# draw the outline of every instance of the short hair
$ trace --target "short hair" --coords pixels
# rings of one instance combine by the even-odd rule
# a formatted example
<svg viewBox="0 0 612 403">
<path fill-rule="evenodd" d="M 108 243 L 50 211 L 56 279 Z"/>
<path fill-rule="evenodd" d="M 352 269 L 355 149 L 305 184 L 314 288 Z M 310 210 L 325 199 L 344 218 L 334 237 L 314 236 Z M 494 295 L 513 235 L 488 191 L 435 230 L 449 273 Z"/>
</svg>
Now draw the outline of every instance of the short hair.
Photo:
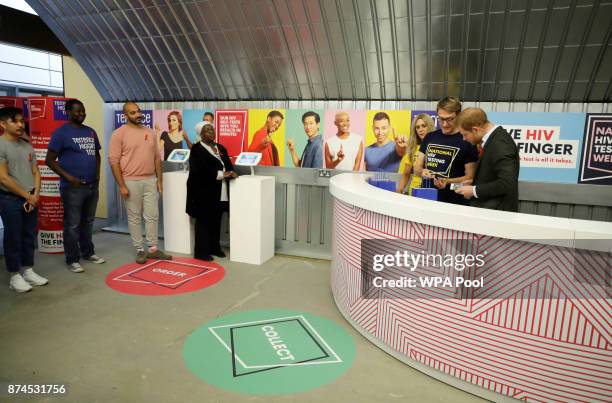
<svg viewBox="0 0 612 403">
<path fill-rule="evenodd" d="M 304 123 L 305 119 L 308 117 L 314 117 L 316 123 L 320 123 L 320 118 L 319 114 L 313 111 L 308 111 L 302 115 L 302 123 Z"/>
<path fill-rule="evenodd" d="M 334 122 L 339 116 L 343 115 L 346 115 L 350 120 L 350 116 L 348 112 L 344 111 L 339 111 L 335 113 L 334 118 Z"/>
<path fill-rule="evenodd" d="M 0 109 L 0 120 L 2 121 L 6 121 L 10 120 L 14 121 L 17 115 L 22 115 L 23 117 L 23 113 L 22 109 L 15 107 L 5 107 Z"/>
<path fill-rule="evenodd" d="M 440 109 L 444 110 L 450 113 L 457 113 L 457 114 L 461 112 L 462 106 L 460 99 L 456 97 L 446 97 L 439 101 L 436 108 L 436 113 Z"/>
<path fill-rule="evenodd" d="M 374 115 L 373 120 L 374 121 L 378 121 L 386 119 L 387 120 L 390 122 L 390 118 L 388 114 L 385 112 L 378 112 Z"/>
<path fill-rule="evenodd" d="M 283 114 L 279 111 L 275 110 L 273 110 L 268 113 L 267 118 L 273 118 L 278 116 L 279 117 L 282 119 L 284 119 L 284 118 Z"/>
<path fill-rule="evenodd" d="M 122 110 L 124 114 L 126 111 L 126 107 L 131 104 L 136 105 L 138 108 L 138 104 L 136 102 L 130 101 L 126 101 L 124 104 Z"/>
<path fill-rule="evenodd" d="M 456 127 L 461 128 L 465 130 L 471 130 L 475 127 L 481 127 L 488 123 L 489 123 L 486 113 L 481 108 L 470 107 L 461 112 L 457 117 L 456 124 L 455 122 Z"/>
<path fill-rule="evenodd" d="M 178 111 L 171 111 L 168 115 L 167 119 L 168 125 L 169 127 L 171 115 L 172 116 L 176 116 L 177 119 L 179 123 L 179 131 L 182 131 L 183 129 L 182 122 L 183 124 L 182 116 L 180 112 Z"/>
<path fill-rule="evenodd" d="M 214 114 L 211 112 L 205 112 L 203 116 L 205 117 L 206 116 L 211 116 L 214 120 Z"/>
<path fill-rule="evenodd" d="M 76 99 L 69 99 L 65 104 L 65 109 L 66 111 L 71 110 L 74 105 L 80 105 L 84 107 L 84 105 L 80 100 Z"/>
</svg>

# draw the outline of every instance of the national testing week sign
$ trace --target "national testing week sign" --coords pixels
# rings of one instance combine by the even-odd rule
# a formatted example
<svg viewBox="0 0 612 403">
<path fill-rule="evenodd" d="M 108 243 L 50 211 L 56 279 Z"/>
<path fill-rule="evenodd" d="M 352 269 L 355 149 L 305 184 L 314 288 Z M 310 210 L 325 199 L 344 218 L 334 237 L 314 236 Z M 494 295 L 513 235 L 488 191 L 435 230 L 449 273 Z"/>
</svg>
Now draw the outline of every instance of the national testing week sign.
<svg viewBox="0 0 612 403">
<path fill-rule="evenodd" d="M 586 119 L 584 139 L 584 148 L 581 165 L 579 182 L 584 183 L 593 184 L 612 185 L 612 114 L 588 114 Z"/>
</svg>

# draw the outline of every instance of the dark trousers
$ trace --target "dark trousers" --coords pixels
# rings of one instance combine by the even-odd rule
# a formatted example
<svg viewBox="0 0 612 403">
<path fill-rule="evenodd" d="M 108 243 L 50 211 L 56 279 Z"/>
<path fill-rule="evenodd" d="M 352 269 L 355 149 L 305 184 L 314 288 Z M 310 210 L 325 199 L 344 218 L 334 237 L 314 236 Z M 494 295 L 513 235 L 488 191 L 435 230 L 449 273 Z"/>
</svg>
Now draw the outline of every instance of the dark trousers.
<svg viewBox="0 0 612 403">
<path fill-rule="evenodd" d="M 88 257 L 94 254 L 94 246 L 92 240 L 93 225 L 99 196 L 98 186 L 98 182 L 94 182 L 76 187 L 70 186 L 60 190 L 62 200 L 64 209 L 64 229 L 63 233 L 65 258 L 67 264 L 79 262 L 81 256 Z"/>
<path fill-rule="evenodd" d="M 218 206 L 206 211 L 206 214 L 196 218 L 194 226 L 195 228 L 195 236 L 194 257 L 199 258 L 204 257 L 213 253 L 221 251 L 220 242 L 220 234 L 221 220 L 223 212 L 228 210 L 228 202 L 221 202 Z"/>
<path fill-rule="evenodd" d="M 38 210 L 36 209 L 29 213 L 26 213 L 23 207 L 25 199 L 3 191 L 0 195 L 0 216 L 2 220 L 4 228 L 4 236 L 3 243 L 6 266 L 8 272 L 13 273 L 19 272 L 22 267 L 31 267 L 34 263 L 34 253 Z"/>
</svg>

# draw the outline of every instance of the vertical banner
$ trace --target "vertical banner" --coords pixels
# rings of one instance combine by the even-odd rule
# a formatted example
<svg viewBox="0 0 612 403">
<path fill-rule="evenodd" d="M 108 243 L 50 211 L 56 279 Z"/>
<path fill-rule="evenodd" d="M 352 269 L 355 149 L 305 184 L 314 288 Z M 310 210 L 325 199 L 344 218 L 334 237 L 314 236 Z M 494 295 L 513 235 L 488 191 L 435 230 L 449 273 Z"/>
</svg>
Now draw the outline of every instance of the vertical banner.
<svg viewBox="0 0 612 403">
<path fill-rule="evenodd" d="M 187 149 L 188 145 L 184 139 L 187 134 L 184 130 L 183 119 L 183 113 L 182 109 L 166 109 L 162 110 L 153 110 L 153 125 L 156 136 L 159 143 L 160 156 L 163 161 L 167 160 L 171 152 L 176 149 Z"/>
<path fill-rule="evenodd" d="M 364 149 L 366 118 L 366 110 L 343 110 L 329 109 L 325 111 L 324 140 L 324 162 L 325 168 L 330 169 L 364 171 Z M 359 156 L 361 149 L 361 159 Z"/>
<path fill-rule="evenodd" d="M 410 110 L 368 110 L 366 117 L 366 133 L 364 155 L 365 170 L 370 171 L 397 173 L 402 173 L 409 158 L 409 153 L 411 118 Z"/>
<path fill-rule="evenodd" d="M 216 142 L 224 146 L 227 150 L 230 158 L 234 161 L 239 154 L 247 149 L 248 141 L 247 129 L 248 127 L 248 110 L 235 110 L 223 109 L 221 110 L 215 110 L 214 119 L 216 138 Z"/>
<path fill-rule="evenodd" d="M 59 176 L 52 171 L 45 163 L 48 147 L 53 131 L 68 121 L 65 111 L 65 104 L 68 98 L 43 97 L 41 98 L 28 98 L 31 142 L 34 149 L 39 169 L 41 173 L 41 183 L 40 200 L 38 208 L 39 217 L 38 224 L 38 247 L 40 252 L 49 253 L 63 253 L 63 208 L 59 188 Z"/>
<path fill-rule="evenodd" d="M 323 157 L 323 142 L 324 110 L 318 109 L 292 109 L 286 111 L 286 150 L 284 160 L 284 167 L 324 168 Z"/>
<path fill-rule="evenodd" d="M 584 134 L 579 183 L 607 185 L 612 185 L 612 114 L 587 114 Z"/>
<path fill-rule="evenodd" d="M 285 139 L 285 125 L 284 123 L 286 110 L 280 109 L 249 109 L 248 114 L 248 126 L 249 144 L 248 151 L 262 153 L 262 158 L 259 165 L 276 166 L 283 166 L 284 161 Z"/>
</svg>

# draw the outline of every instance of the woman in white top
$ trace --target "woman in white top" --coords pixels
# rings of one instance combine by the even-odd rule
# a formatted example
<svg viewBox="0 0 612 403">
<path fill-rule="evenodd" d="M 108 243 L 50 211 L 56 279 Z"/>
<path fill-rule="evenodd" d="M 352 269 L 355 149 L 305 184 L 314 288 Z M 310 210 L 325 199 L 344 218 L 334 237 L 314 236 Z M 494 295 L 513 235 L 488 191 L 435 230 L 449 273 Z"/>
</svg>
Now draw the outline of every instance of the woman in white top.
<svg viewBox="0 0 612 403">
<path fill-rule="evenodd" d="M 325 167 L 328 169 L 337 169 L 359 171 L 363 154 L 363 146 L 362 137 L 354 133 L 350 133 L 350 119 L 348 113 L 344 112 L 338 112 L 335 116 L 334 123 L 339 130 L 336 135 L 326 140 L 325 145 Z"/>
</svg>

